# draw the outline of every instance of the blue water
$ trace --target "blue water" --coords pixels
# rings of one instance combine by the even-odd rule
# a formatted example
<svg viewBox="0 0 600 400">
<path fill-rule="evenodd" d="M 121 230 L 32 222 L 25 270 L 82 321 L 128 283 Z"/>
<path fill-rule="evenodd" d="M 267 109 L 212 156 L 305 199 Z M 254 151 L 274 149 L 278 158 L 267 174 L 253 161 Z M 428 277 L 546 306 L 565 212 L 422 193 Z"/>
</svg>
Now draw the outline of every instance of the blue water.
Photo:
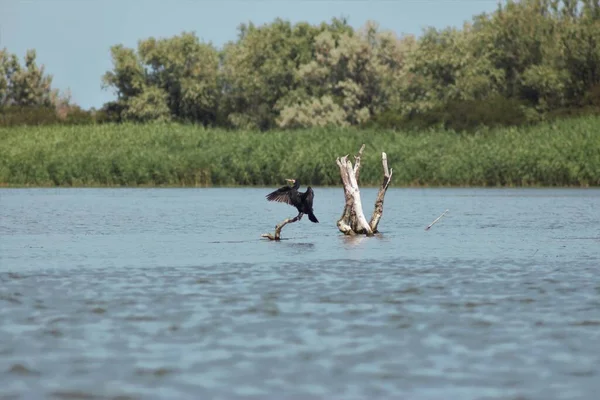
<svg viewBox="0 0 600 400">
<path fill-rule="evenodd" d="M 263 197 L 274 188 L 224 189 L 0 189 L 0 398 L 281 399 L 354 399 L 377 398 L 443 399 L 595 399 L 600 389 L 600 189 L 388 189 L 380 236 L 351 238 L 340 235 L 335 225 L 343 210 L 342 188 L 315 188 L 315 214 L 321 223 L 315 225 L 305 218 L 284 228 L 281 243 L 260 238 L 285 218 L 296 215 L 294 209 L 284 204 L 266 202 Z M 361 189 L 365 212 L 369 218 L 377 190 Z M 424 228 L 448 208 L 448 213 L 427 232 Z"/>
</svg>

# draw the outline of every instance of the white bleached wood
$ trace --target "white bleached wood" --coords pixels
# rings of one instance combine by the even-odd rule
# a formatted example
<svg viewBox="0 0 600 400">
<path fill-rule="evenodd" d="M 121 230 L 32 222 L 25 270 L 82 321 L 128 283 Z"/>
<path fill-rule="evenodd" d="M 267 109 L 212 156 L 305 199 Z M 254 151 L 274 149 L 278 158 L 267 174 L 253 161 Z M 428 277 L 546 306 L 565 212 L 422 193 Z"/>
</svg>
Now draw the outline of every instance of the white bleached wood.
<svg viewBox="0 0 600 400">
<path fill-rule="evenodd" d="M 339 167 L 341 179 L 344 186 L 344 193 L 345 203 L 343 213 L 337 223 L 338 229 L 346 235 L 364 234 L 370 236 L 377 232 L 377 228 L 383 213 L 383 209 L 384 197 L 391 180 L 393 170 L 388 169 L 387 156 L 385 152 L 382 153 L 382 162 L 384 177 L 375 203 L 375 207 L 370 222 L 367 221 L 364 215 L 358 182 L 361 165 L 361 157 L 365 147 L 364 143 L 355 156 L 355 163 L 352 167 L 352 162 L 348 161 L 348 155 L 336 159 L 336 163 Z"/>
<path fill-rule="evenodd" d="M 383 213 L 383 209 L 384 199 L 387 189 L 389 186 L 393 172 L 393 169 L 388 169 L 387 156 L 385 152 L 382 152 L 382 163 L 383 171 L 384 175 L 382 183 L 379 189 L 370 223 L 369 222 L 370 227 L 374 233 L 378 233 L 378 225 L 382 217 Z"/>
</svg>

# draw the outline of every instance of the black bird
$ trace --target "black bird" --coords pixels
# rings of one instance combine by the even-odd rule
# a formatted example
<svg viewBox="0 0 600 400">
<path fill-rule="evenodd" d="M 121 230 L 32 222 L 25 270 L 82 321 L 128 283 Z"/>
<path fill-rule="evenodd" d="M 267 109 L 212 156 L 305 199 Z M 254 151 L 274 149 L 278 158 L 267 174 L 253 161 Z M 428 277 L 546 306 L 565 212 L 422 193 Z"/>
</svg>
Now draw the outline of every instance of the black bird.
<svg viewBox="0 0 600 400">
<path fill-rule="evenodd" d="M 266 196 L 267 200 L 285 203 L 295 207 L 299 213 L 297 217 L 299 221 L 304 214 L 308 214 L 309 220 L 314 223 L 319 223 L 313 212 L 313 208 L 312 206 L 314 197 L 314 193 L 311 187 L 308 185 L 306 192 L 299 192 L 300 182 L 294 179 L 285 179 L 294 185 L 292 187 L 288 186 L 284 186 L 274 191 Z"/>
</svg>

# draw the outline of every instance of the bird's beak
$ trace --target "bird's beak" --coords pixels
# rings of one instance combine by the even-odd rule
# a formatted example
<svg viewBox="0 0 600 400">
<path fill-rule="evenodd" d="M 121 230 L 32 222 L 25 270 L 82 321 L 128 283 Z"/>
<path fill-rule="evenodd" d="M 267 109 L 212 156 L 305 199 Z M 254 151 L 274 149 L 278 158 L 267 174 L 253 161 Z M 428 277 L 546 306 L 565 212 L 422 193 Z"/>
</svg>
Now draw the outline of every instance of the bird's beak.
<svg viewBox="0 0 600 400">
<path fill-rule="evenodd" d="M 295 180 L 293 179 L 284 179 L 290 183 L 295 183 Z"/>
</svg>

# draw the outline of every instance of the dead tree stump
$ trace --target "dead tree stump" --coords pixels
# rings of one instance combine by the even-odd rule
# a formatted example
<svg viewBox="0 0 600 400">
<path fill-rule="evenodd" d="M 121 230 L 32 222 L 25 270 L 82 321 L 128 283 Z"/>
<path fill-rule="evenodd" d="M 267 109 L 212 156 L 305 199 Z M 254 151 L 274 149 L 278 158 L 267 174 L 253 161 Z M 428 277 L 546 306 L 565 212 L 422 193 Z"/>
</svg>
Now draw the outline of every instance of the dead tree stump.
<svg viewBox="0 0 600 400">
<path fill-rule="evenodd" d="M 345 202 L 344 209 L 341 217 L 337 222 L 338 229 L 346 235 L 352 235 L 363 234 L 368 236 L 372 236 L 378 232 L 378 226 L 383 214 L 383 207 L 385 194 L 391 181 L 393 170 L 388 168 L 386 152 L 382 152 L 383 179 L 376 199 L 374 209 L 370 220 L 368 223 L 363 212 L 358 181 L 361 164 L 361 157 L 365 147 L 364 143 L 355 156 L 355 164 L 348 160 L 348 155 L 336 159 L 342 181 L 344 186 Z"/>
</svg>

